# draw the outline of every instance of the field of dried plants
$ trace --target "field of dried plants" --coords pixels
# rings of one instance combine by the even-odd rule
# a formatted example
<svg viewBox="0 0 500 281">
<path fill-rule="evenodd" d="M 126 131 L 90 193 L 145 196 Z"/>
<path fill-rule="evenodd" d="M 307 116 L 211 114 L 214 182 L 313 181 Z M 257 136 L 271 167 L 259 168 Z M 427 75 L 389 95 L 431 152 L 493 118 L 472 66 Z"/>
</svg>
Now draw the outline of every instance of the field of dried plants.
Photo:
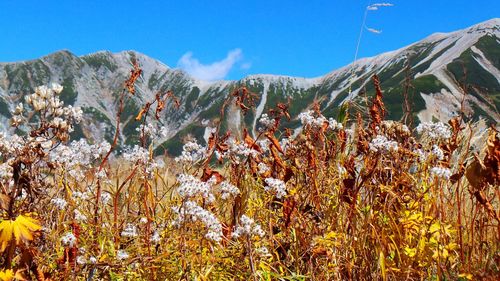
<svg viewBox="0 0 500 281">
<path fill-rule="evenodd" d="M 0 255 L 0 280 L 496 280 L 500 273 L 500 189 L 500 138 L 496 129 L 465 122 L 458 116 L 447 123 L 421 123 L 414 129 L 400 122 L 386 120 L 382 93 L 377 76 L 373 77 L 376 93 L 364 111 L 351 110 L 346 103 L 337 117 L 322 116 L 318 103 L 297 117 L 302 123 L 301 131 L 282 128 L 281 121 L 289 119 L 288 104 L 279 103 L 260 118 L 258 135 L 253 137 L 245 130 L 238 132 L 223 131 L 220 126 L 213 130 L 207 144 L 192 140 L 185 144 L 181 155 L 175 158 L 165 156 L 153 157 L 153 148 L 163 131 L 148 121 L 159 116 L 165 107 L 180 105 L 173 92 L 160 93 L 138 113 L 123 113 L 123 102 L 135 93 L 135 81 L 142 75 L 139 66 L 135 65 L 120 97 L 116 114 L 133 114 L 141 124 L 139 144 L 117 150 L 121 124 L 117 124 L 114 142 L 89 144 L 86 140 L 73 141 L 68 138 L 74 124 L 82 119 L 82 110 L 61 103 L 58 96 L 62 89 L 59 85 L 41 86 L 14 110 L 11 125 L 15 128 L 29 128 L 29 134 L 0 134 Z M 258 96 L 242 87 L 233 91 L 219 112 L 223 116 L 229 104 L 236 104 L 243 113 L 251 109 Z"/>
</svg>

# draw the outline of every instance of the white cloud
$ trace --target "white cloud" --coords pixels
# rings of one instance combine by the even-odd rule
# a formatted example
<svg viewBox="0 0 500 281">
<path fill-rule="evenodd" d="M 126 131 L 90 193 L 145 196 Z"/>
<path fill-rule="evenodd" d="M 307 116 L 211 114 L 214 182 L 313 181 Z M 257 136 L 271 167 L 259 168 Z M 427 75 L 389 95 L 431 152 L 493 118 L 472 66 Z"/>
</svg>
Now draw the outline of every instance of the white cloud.
<svg viewBox="0 0 500 281">
<path fill-rule="evenodd" d="M 176 65 L 194 77 L 201 80 L 209 81 L 220 80 L 225 78 L 236 63 L 240 61 L 243 57 L 241 49 L 235 49 L 228 52 L 227 57 L 219 61 L 214 62 L 210 64 L 204 64 L 200 63 L 198 59 L 194 58 L 192 52 L 188 52 L 181 57 Z"/>
<path fill-rule="evenodd" d="M 377 4 L 373 4 L 367 7 L 367 9 L 371 11 L 375 11 L 379 9 L 379 7 L 391 7 L 395 5 L 391 3 L 375 3 Z"/>
<path fill-rule="evenodd" d="M 252 64 L 251 62 L 247 62 L 243 63 L 240 67 L 241 70 L 247 70 L 251 68 Z"/>
<path fill-rule="evenodd" d="M 370 32 L 377 34 L 381 34 L 382 32 L 382 30 L 378 30 L 373 28 L 367 28 L 369 27 L 365 28 Z"/>
</svg>

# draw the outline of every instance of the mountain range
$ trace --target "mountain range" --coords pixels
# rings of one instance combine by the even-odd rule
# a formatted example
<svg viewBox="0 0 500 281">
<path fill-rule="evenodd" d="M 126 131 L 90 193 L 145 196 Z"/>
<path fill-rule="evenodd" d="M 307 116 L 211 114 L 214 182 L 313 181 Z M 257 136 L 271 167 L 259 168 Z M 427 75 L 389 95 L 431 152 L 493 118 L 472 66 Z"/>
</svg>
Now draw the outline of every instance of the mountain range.
<svg viewBox="0 0 500 281">
<path fill-rule="evenodd" d="M 10 63 L 0 63 L 0 130 L 8 130 L 8 120 L 16 105 L 37 86 L 57 82 L 65 87 L 60 97 L 65 103 L 82 107 L 85 119 L 74 129 L 73 138 L 84 137 L 94 141 L 105 139 L 111 141 L 115 128 L 118 97 L 131 70 L 131 60 L 136 59 L 143 72 L 136 84 L 138 93 L 126 100 L 122 121 L 121 145 L 134 144 L 138 138 L 137 128 L 141 124 L 134 118 L 145 103 L 152 100 L 156 93 L 171 90 L 181 103 L 178 109 L 169 103 L 161 116 L 160 123 L 167 127 L 167 133 L 158 144 L 158 153 L 166 149 L 171 154 L 177 154 L 186 138 L 195 138 L 202 142 L 206 140 L 211 129 L 220 120 L 224 129 L 237 130 L 246 127 L 252 135 L 256 133 L 260 116 L 279 102 L 289 102 L 291 119 L 286 125 L 293 128 L 299 126 L 298 114 L 307 109 L 316 101 L 320 102 L 322 111 L 326 117 L 336 116 L 341 105 L 347 101 L 364 104 L 364 98 L 375 93 L 370 79 L 375 73 L 379 76 L 389 119 L 399 120 L 403 115 L 404 92 L 410 93 L 414 122 L 421 122 L 437 120 L 446 121 L 457 114 L 463 106 L 466 117 L 471 120 L 482 118 L 491 123 L 498 123 L 500 103 L 500 19 L 493 19 L 465 29 L 449 33 L 436 33 L 420 41 L 397 50 L 358 60 L 352 64 L 315 78 L 306 78 L 272 75 L 252 75 L 237 81 L 223 81 L 209 82 L 197 80 L 182 70 L 171 68 L 160 62 L 143 54 L 133 51 L 114 53 L 103 51 L 78 57 L 66 49 L 34 60 Z M 232 103 L 221 121 L 219 111 L 224 101 L 234 89 L 243 85 L 259 96 L 256 106 L 244 114 Z"/>
</svg>

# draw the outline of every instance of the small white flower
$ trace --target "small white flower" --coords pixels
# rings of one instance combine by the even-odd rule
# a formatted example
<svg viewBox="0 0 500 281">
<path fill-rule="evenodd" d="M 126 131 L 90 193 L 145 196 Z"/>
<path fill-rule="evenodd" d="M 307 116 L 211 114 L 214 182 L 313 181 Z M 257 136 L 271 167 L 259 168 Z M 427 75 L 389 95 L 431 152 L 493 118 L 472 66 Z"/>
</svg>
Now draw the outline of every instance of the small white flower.
<svg viewBox="0 0 500 281">
<path fill-rule="evenodd" d="M 146 224 L 148 221 L 149 220 L 145 217 L 141 217 L 139 222 L 142 224 Z"/>
<path fill-rule="evenodd" d="M 320 115 L 317 117 L 313 116 L 315 115 L 314 111 L 310 110 L 309 111 L 303 112 L 298 115 L 298 117 L 303 125 L 304 126 L 319 127 L 323 126 L 324 122 L 328 123 L 328 121 L 324 116 Z"/>
<path fill-rule="evenodd" d="M 76 242 L 76 238 L 72 232 L 67 232 L 66 234 L 61 237 L 61 241 L 63 245 L 67 246 L 72 247 L 74 246 Z"/>
<path fill-rule="evenodd" d="M 87 261 L 85 257 L 83 256 L 78 256 L 76 262 L 81 265 L 83 265 L 87 263 Z"/>
<path fill-rule="evenodd" d="M 204 236 L 208 239 L 216 242 L 220 242 L 223 236 L 222 231 L 222 225 L 214 214 L 206 210 L 199 206 L 193 201 L 186 201 L 181 208 L 173 207 L 172 211 L 178 215 L 177 219 L 173 223 L 173 225 L 178 226 L 187 221 L 194 221 L 192 222 L 201 221 L 208 229 L 207 234 Z"/>
<path fill-rule="evenodd" d="M 444 157 L 444 153 L 437 145 L 433 145 L 432 152 L 432 154 L 434 154 L 438 160 L 443 160 L 445 156 Z"/>
<path fill-rule="evenodd" d="M 265 234 L 260 225 L 254 222 L 254 220 L 245 215 L 242 215 L 240 219 L 238 224 L 232 234 L 232 237 L 236 238 L 236 239 L 242 236 L 250 236 L 255 235 L 261 237 L 263 237 Z"/>
<path fill-rule="evenodd" d="M 66 200 L 65 200 L 61 198 L 53 198 L 51 201 L 51 203 L 55 205 L 58 209 L 63 210 L 64 210 L 67 204 Z"/>
<path fill-rule="evenodd" d="M 200 195 L 208 201 L 211 202 L 215 199 L 211 191 L 211 186 L 209 182 L 204 182 L 188 174 L 180 174 L 177 178 L 180 184 L 177 190 L 180 196 L 184 198 L 190 198 L 195 196 Z"/>
<path fill-rule="evenodd" d="M 13 176 L 13 168 L 7 163 L 4 163 L 0 164 L 0 179 L 8 180 L 12 178 Z"/>
<path fill-rule="evenodd" d="M 437 178 L 446 179 L 446 180 L 450 178 L 452 174 L 450 169 L 442 167 L 433 167 L 430 171 L 432 175 L 436 176 Z"/>
<path fill-rule="evenodd" d="M 206 156 L 206 148 L 195 141 L 191 141 L 184 144 L 183 149 L 180 156 L 176 157 L 175 160 L 177 162 L 184 163 L 188 164 L 197 162 L 205 158 Z"/>
<path fill-rule="evenodd" d="M 63 90 L 63 86 L 60 86 L 62 85 L 55 83 L 53 83 L 51 84 L 51 88 L 56 94 L 60 94 Z"/>
<path fill-rule="evenodd" d="M 329 127 L 332 130 L 343 129 L 343 125 L 342 123 L 338 123 L 335 119 L 331 118 L 328 119 Z"/>
<path fill-rule="evenodd" d="M 14 114 L 19 115 L 21 115 L 23 112 L 24 108 L 22 103 L 20 103 L 16 106 Z"/>
<path fill-rule="evenodd" d="M 116 256 L 117 259 L 119 260 L 123 260 L 129 258 L 129 254 L 124 250 L 118 250 Z"/>
<path fill-rule="evenodd" d="M 156 243 L 156 244 L 160 242 L 161 241 L 161 237 L 158 231 L 154 231 L 154 232 L 151 238 L 151 242 Z"/>
<path fill-rule="evenodd" d="M 93 256 L 92 255 L 89 259 L 89 262 L 93 264 L 97 263 L 97 258 Z"/>
<path fill-rule="evenodd" d="M 263 246 L 261 247 L 260 247 L 256 249 L 255 250 L 258 255 L 262 257 L 267 257 L 271 256 L 271 255 L 268 249 L 266 248 L 268 247 Z"/>
<path fill-rule="evenodd" d="M 279 199 L 285 196 L 286 196 L 287 192 L 286 191 L 286 184 L 281 180 L 273 178 L 266 178 L 264 182 L 268 185 L 263 188 L 267 191 L 272 191 L 277 195 L 275 196 Z"/>
<path fill-rule="evenodd" d="M 272 128 L 275 124 L 275 120 L 270 118 L 269 118 L 268 114 L 262 114 L 259 120 L 259 122 L 264 128 L 265 129 Z"/>
<path fill-rule="evenodd" d="M 127 224 L 123 231 L 121 232 L 121 236 L 126 237 L 133 238 L 138 236 L 137 229 L 134 225 L 130 224 Z"/>
<path fill-rule="evenodd" d="M 397 151 L 398 149 L 398 143 L 395 141 L 388 140 L 385 136 L 381 135 L 377 135 L 370 143 L 369 145 L 370 151 L 372 151 L 376 153 L 380 151 L 380 152 L 384 152 Z"/>
<path fill-rule="evenodd" d="M 106 192 L 105 192 L 101 194 L 101 200 L 104 206 L 105 205 L 112 199 L 112 198 L 111 194 L 110 194 Z"/>
<path fill-rule="evenodd" d="M 75 220 L 81 222 L 88 220 L 86 219 L 88 218 L 79 211 L 78 210 L 74 210 Z"/>
<path fill-rule="evenodd" d="M 427 135 L 432 139 L 436 140 L 443 139 L 448 139 L 451 137 L 452 133 L 449 127 L 443 123 L 441 122 L 433 123 L 427 122 L 423 122 L 418 125 L 416 129 L 419 134 Z"/>
<path fill-rule="evenodd" d="M 240 191 L 237 187 L 226 181 L 223 181 L 220 185 L 220 189 L 222 194 L 221 197 L 222 199 L 226 199 L 232 196 L 238 195 L 240 192 Z"/>
<path fill-rule="evenodd" d="M 78 191 L 74 191 L 72 194 L 73 199 L 76 200 L 85 200 L 89 198 L 89 197 L 87 193 L 85 193 Z"/>
<path fill-rule="evenodd" d="M 264 174 L 270 171 L 270 167 L 266 165 L 267 164 L 261 162 L 261 163 L 258 164 L 259 174 Z"/>
</svg>

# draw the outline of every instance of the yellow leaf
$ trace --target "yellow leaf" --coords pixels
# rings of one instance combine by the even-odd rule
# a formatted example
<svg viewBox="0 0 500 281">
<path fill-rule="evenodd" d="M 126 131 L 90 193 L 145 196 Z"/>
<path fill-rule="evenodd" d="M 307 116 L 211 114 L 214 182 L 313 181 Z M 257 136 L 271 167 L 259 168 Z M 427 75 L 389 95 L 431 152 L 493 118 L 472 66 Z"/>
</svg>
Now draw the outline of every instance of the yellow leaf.
<svg viewBox="0 0 500 281">
<path fill-rule="evenodd" d="M 0 248 L 0 252 L 3 252 L 9 243 L 12 238 L 12 223 L 14 223 L 10 220 L 5 220 L 0 223 L 0 241 L 1 245 Z"/>
<path fill-rule="evenodd" d="M 469 273 L 462 273 L 457 276 L 460 278 L 464 278 L 468 280 L 473 280 L 473 275 Z"/>
<path fill-rule="evenodd" d="M 414 257 L 416 255 L 417 251 L 415 248 L 413 248 L 405 247 L 404 250 L 405 254 L 409 257 Z"/>
<path fill-rule="evenodd" d="M 16 242 L 19 243 L 21 239 L 22 240 L 25 241 L 29 241 L 33 240 L 33 233 L 41 229 L 41 227 L 38 223 L 38 221 L 32 218 L 23 216 L 24 215 L 19 215 L 14 222 L 14 233 L 16 238 Z"/>
<path fill-rule="evenodd" d="M 14 273 L 14 271 L 10 269 L 8 269 L 4 271 L 0 271 L 0 281 L 4 281 L 21 280 L 25 280 L 21 274 L 20 271 L 18 271 Z"/>
<path fill-rule="evenodd" d="M 440 229 L 440 225 L 439 223 L 435 223 L 431 225 L 429 229 L 429 232 L 432 233 L 436 232 L 437 231 Z"/>
<path fill-rule="evenodd" d="M 387 280 L 386 272 L 385 261 L 385 257 L 383 251 L 380 251 L 379 256 L 379 261 L 381 272 L 382 278 L 384 281 Z"/>
<path fill-rule="evenodd" d="M 21 243 L 19 242 L 24 242 L 33 240 L 33 233 L 41 229 L 41 227 L 35 219 L 21 215 L 19 215 L 14 221 L 10 220 L 3 220 L 0 224 L 0 252 L 3 252 L 9 244 L 13 236 L 14 236 L 17 245 Z"/>
</svg>

